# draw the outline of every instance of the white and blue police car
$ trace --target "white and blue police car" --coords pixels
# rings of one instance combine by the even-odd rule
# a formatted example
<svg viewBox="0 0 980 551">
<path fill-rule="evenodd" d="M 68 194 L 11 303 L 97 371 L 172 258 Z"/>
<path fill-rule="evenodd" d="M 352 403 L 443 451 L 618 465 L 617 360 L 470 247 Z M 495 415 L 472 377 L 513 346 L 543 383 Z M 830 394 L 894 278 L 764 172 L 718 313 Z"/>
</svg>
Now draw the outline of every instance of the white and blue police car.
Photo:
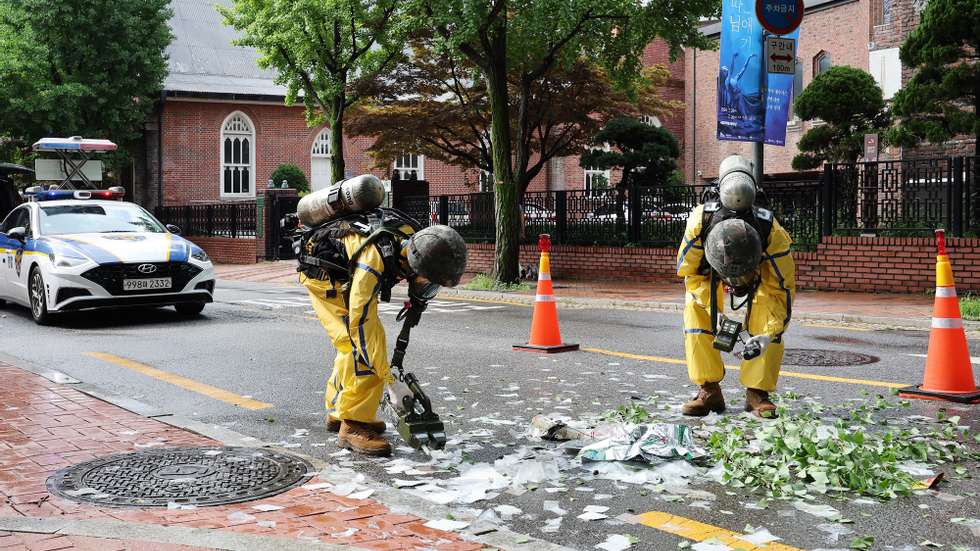
<svg viewBox="0 0 980 551">
<path fill-rule="evenodd" d="M 204 250 L 176 234 L 179 230 L 174 226 L 165 226 L 142 207 L 122 200 L 122 188 L 106 190 L 46 190 L 31 187 L 25 194 L 29 200 L 10 212 L 0 226 L 0 302 L 12 302 L 29 307 L 35 322 L 46 325 L 59 312 L 130 306 L 174 306 L 179 314 L 191 316 L 199 314 L 207 303 L 212 302 L 215 280 L 213 266 Z"/>
</svg>

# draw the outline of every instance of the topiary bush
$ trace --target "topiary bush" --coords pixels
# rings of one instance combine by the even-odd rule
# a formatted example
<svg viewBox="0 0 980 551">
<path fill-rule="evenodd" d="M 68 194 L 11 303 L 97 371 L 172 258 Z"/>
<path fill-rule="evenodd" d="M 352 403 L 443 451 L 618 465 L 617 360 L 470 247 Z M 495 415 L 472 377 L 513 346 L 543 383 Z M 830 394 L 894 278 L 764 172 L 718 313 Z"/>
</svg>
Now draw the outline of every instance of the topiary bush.
<svg viewBox="0 0 980 551">
<path fill-rule="evenodd" d="M 275 169 L 270 178 L 276 188 L 281 187 L 282 181 L 286 180 L 289 187 L 298 191 L 299 193 L 304 194 L 309 192 L 309 183 L 303 171 L 297 166 L 293 164 L 282 164 Z"/>
</svg>

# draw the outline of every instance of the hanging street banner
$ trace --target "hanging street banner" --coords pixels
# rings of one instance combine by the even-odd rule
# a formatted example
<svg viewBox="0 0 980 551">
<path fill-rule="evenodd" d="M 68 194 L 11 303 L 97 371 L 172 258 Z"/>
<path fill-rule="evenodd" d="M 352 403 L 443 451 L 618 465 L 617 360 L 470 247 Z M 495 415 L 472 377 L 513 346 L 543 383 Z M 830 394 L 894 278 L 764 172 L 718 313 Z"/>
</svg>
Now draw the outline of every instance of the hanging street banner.
<svg viewBox="0 0 980 551">
<path fill-rule="evenodd" d="M 764 138 L 765 127 L 763 119 L 764 106 L 760 89 L 760 73 L 765 67 L 762 48 L 762 29 L 755 15 L 755 7 L 751 0 L 724 0 L 721 25 L 720 66 L 718 81 L 718 103 L 717 136 L 718 140 L 761 142 Z"/>
<path fill-rule="evenodd" d="M 798 28 L 787 35 L 766 38 L 769 45 L 767 55 L 774 56 L 781 59 L 774 60 L 780 65 L 779 69 L 787 69 L 789 71 L 769 72 L 767 78 L 767 93 L 765 123 L 765 145 L 785 146 L 786 127 L 792 99 L 795 68 L 795 47 L 799 32 Z M 772 48 L 774 42 L 778 47 Z M 785 57 L 792 57 L 787 61 Z M 791 48 L 788 52 L 785 48 Z M 774 61 L 769 59 L 770 64 Z"/>
<path fill-rule="evenodd" d="M 718 81 L 718 105 L 717 136 L 718 140 L 758 142 L 781 146 L 785 145 L 786 127 L 792 96 L 799 22 L 802 18 L 802 0 L 724 0 L 721 27 L 720 67 Z M 775 51 L 778 73 L 766 73 L 766 97 L 760 89 L 761 71 L 765 71 L 773 61 L 769 59 L 764 37 L 769 38 L 760 21 L 759 13 L 767 14 L 767 25 L 780 30 L 789 29 L 785 35 L 770 38 L 784 49 L 792 42 L 792 52 Z"/>
</svg>

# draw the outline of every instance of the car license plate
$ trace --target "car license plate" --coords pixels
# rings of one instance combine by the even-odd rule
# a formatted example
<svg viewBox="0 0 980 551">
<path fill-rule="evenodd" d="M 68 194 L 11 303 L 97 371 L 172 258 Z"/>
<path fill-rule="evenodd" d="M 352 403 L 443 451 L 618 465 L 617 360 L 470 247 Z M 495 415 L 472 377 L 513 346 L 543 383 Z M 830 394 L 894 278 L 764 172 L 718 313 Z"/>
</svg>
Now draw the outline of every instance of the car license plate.
<svg viewBox="0 0 980 551">
<path fill-rule="evenodd" d="M 164 278 L 130 279 L 123 279 L 123 290 L 126 291 L 153 290 L 164 289 L 170 289 L 172 286 L 172 279 L 168 277 Z"/>
</svg>

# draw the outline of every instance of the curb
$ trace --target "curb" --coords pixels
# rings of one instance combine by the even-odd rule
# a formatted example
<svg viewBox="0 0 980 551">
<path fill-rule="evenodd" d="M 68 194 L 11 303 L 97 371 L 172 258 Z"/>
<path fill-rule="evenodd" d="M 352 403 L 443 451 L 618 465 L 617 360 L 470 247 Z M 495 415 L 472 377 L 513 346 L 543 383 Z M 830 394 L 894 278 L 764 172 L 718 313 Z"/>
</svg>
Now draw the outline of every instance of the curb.
<svg viewBox="0 0 980 551">
<path fill-rule="evenodd" d="M 577 297 L 556 297 L 554 301 L 562 307 L 578 309 L 611 309 L 641 311 L 653 311 L 673 313 L 682 313 L 685 306 L 681 303 Z M 927 330 L 931 328 L 931 319 L 920 319 L 854 315 L 843 313 L 804 313 L 794 312 L 793 321 L 808 321 L 864 324 L 891 328 L 904 329 Z M 516 305 L 529 306 L 534 305 L 535 297 L 531 295 L 493 291 L 478 291 L 453 288 L 447 288 L 440 291 L 440 296 L 474 300 L 493 301 Z M 980 321 L 971 321 L 963 320 L 963 326 L 968 331 L 980 331 Z"/>
<path fill-rule="evenodd" d="M 287 450 L 223 427 L 211 425 L 160 410 L 152 406 L 82 382 L 63 373 L 41 367 L 1 352 L 0 357 L 15 367 L 40 376 L 56 384 L 69 384 L 76 390 L 110 404 L 144 417 L 215 440 L 228 446 L 269 448 L 304 458 L 319 470 L 318 477 L 334 483 L 343 483 L 349 480 L 350 472 L 336 467 L 321 459 L 293 450 Z M 224 531 L 97 521 L 69 521 L 39 518 L 21 519 L 0 516 L 0 530 L 15 532 L 54 533 L 105 538 L 106 531 L 99 531 L 86 527 L 100 525 L 125 526 L 144 529 L 149 536 L 140 535 L 131 538 L 159 542 L 211 547 L 235 550 L 290 550 L 298 548 L 295 539 L 266 536 L 246 535 L 233 532 L 228 534 L 247 536 L 244 546 L 238 546 L 239 540 L 234 538 L 223 540 L 237 545 L 226 547 L 215 547 L 209 538 L 204 541 L 176 541 L 170 532 L 163 534 L 161 530 L 181 529 L 187 532 L 186 537 Z M 497 525 L 481 525 L 477 524 L 459 532 L 451 532 L 466 540 L 492 547 L 511 549 L 533 549 L 537 551 L 574 551 L 570 548 L 515 532 Z M 366 476 L 363 484 L 376 490 L 372 498 L 394 512 L 413 515 L 427 521 L 446 518 L 451 511 L 448 507 L 429 502 L 419 497 L 407 494 Z M 354 551 L 368 551 L 364 548 L 311 541 L 302 543 L 304 548 L 329 550 L 350 549 Z M 124 535 L 115 539 L 129 538 Z"/>
</svg>

